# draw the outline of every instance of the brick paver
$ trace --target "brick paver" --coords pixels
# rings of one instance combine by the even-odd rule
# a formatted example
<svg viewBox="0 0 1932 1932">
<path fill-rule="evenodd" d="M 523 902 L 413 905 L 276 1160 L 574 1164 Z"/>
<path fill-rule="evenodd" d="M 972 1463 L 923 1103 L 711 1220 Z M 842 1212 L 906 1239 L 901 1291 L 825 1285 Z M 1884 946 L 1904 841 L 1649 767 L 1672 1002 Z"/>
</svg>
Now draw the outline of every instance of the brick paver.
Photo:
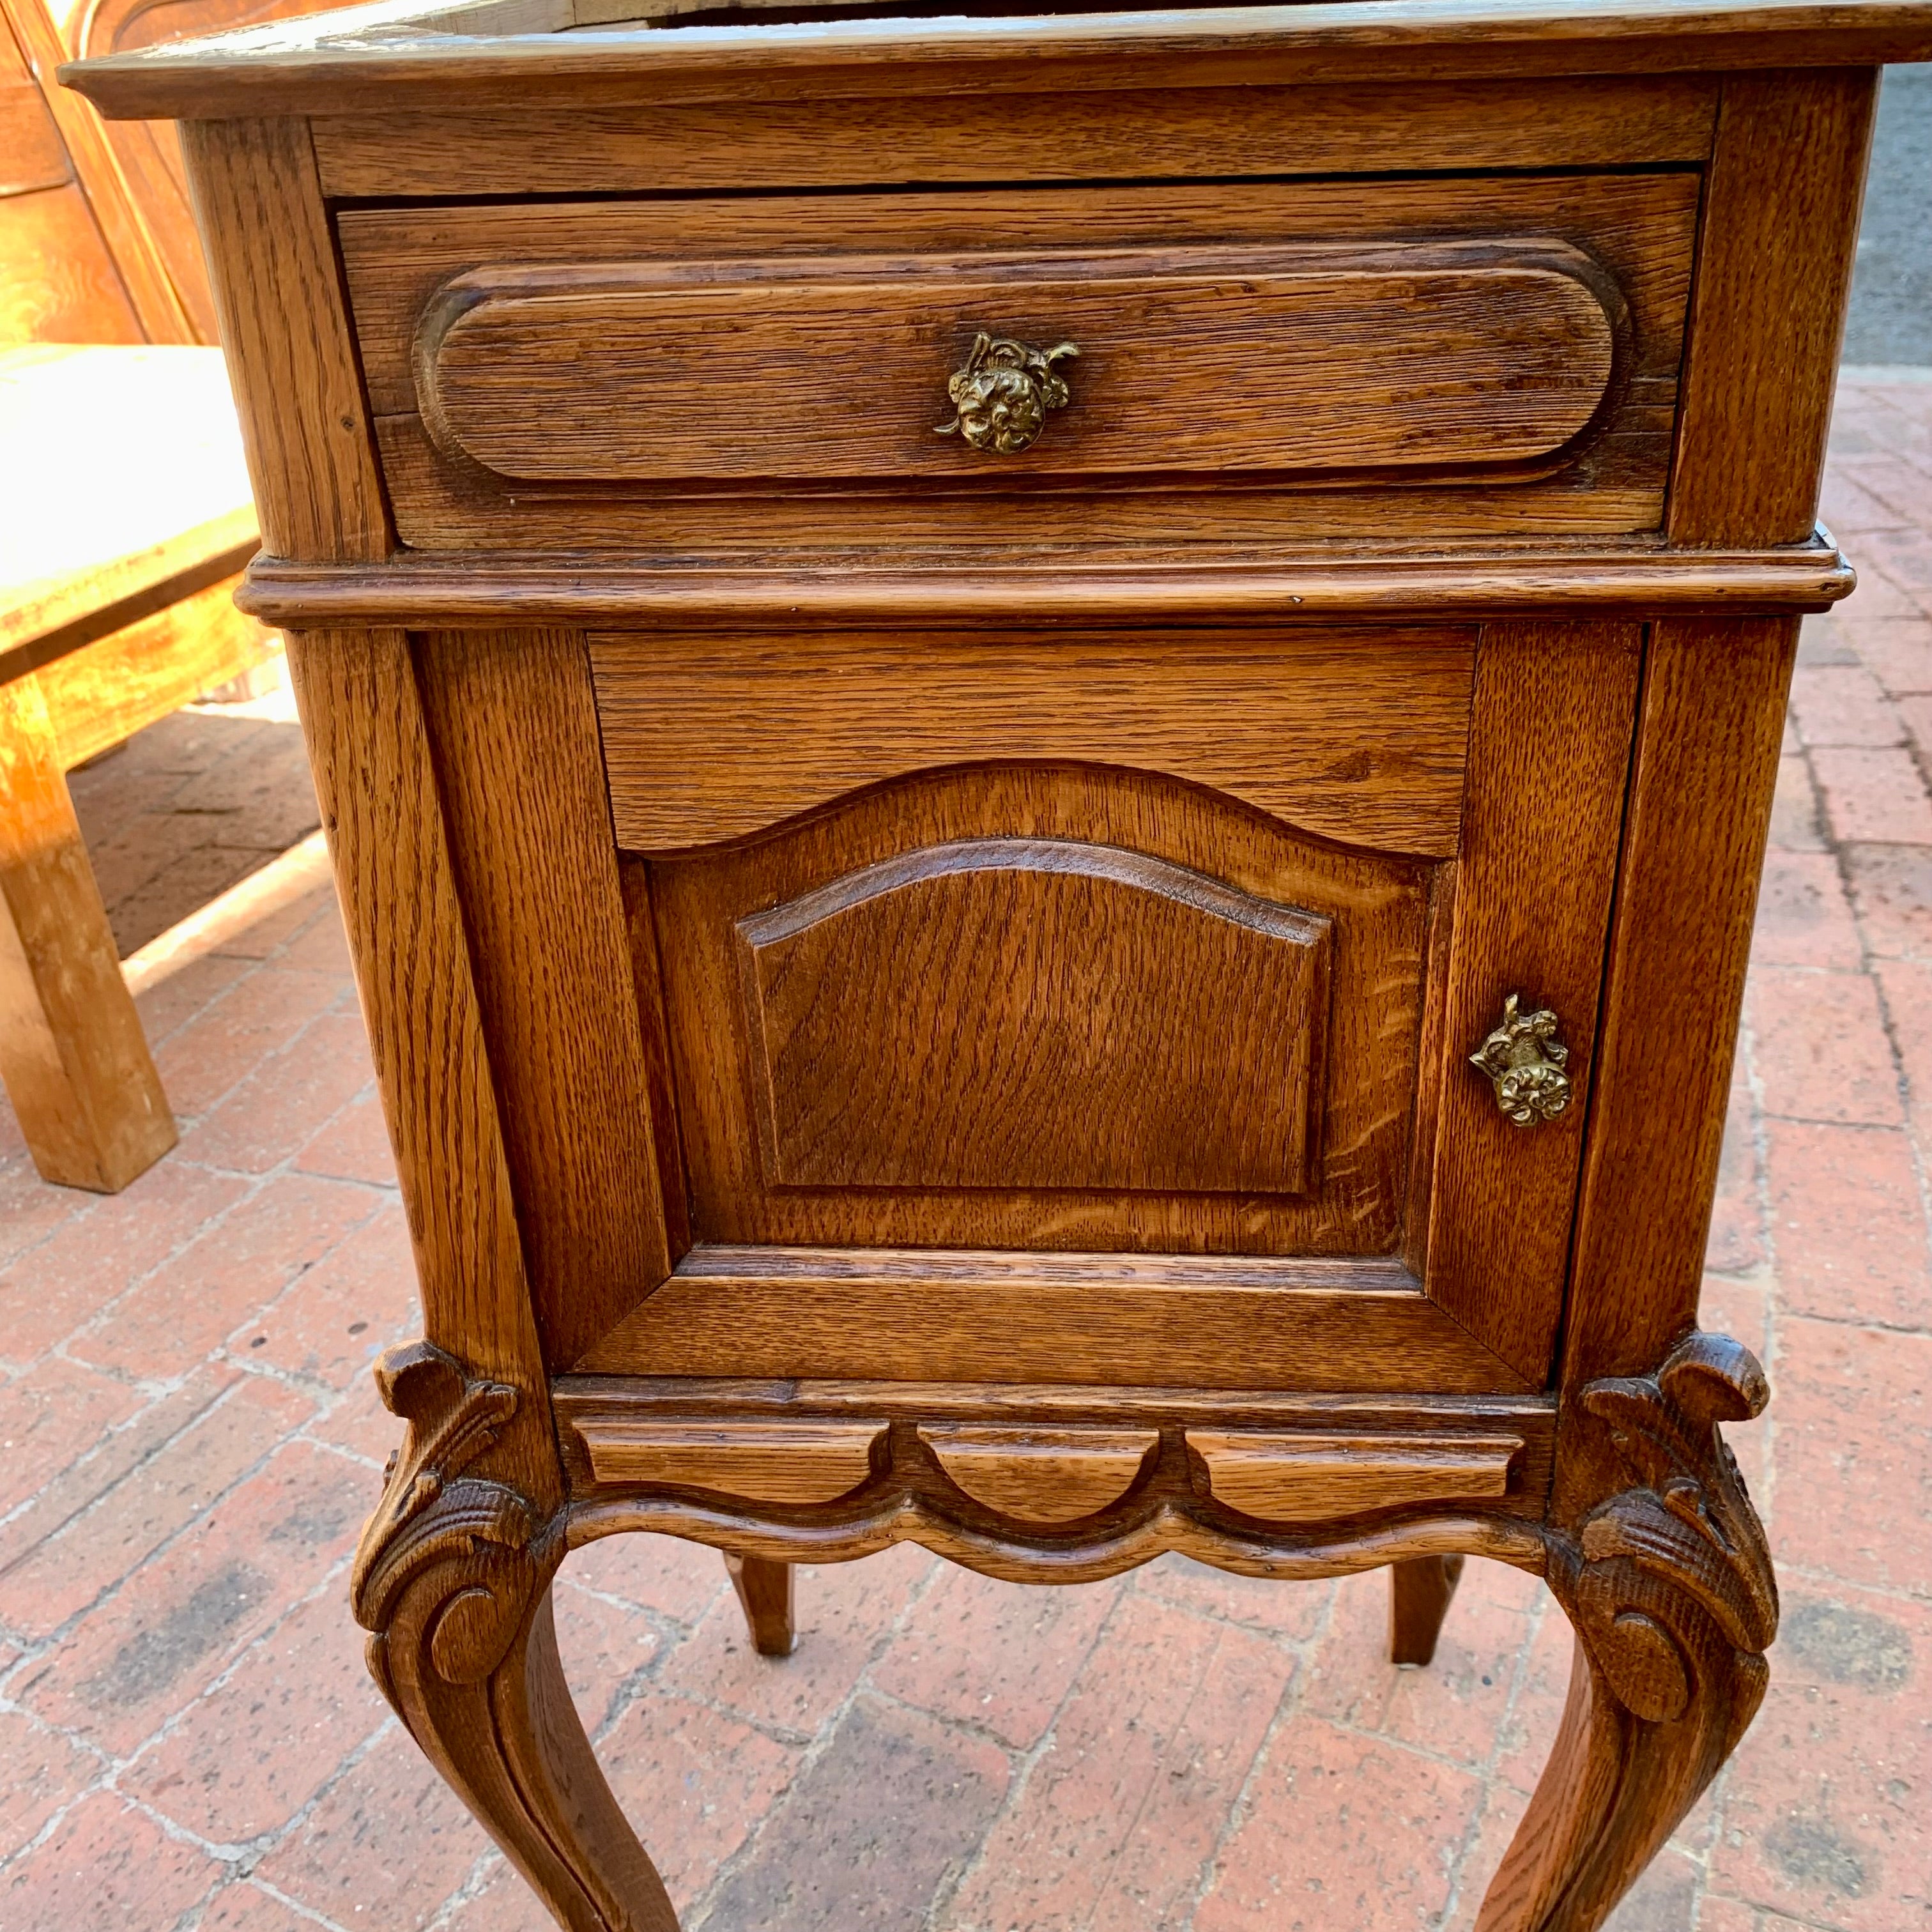
<svg viewBox="0 0 1932 1932">
<path fill-rule="evenodd" d="M 111 1202 L 42 1186 L 0 1104 L 0 1918 L 7 1932 L 536 1931 L 545 1921 L 368 1684 L 345 1599 L 349 1546 L 397 1434 L 367 1374 L 378 1350 L 416 1328 L 404 1229 L 333 904 L 323 891 L 278 908 L 146 988 L 140 1004 L 185 1129 L 177 1153 Z M 1047 1593 L 971 1576 L 910 1550 L 798 1580 L 803 1643 L 782 1664 L 756 1657 L 711 1552 L 640 1537 L 578 1553 L 558 1588 L 559 1623 L 574 1694 L 692 1932 L 1464 1932 L 1550 1746 L 1570 1668 L 1568 1626 L 1533 1579 L 1474 1564 L 1427 1672 L 1386 1664 L 1382 1577 L 1293 1588 L 1222 1576 L 1172 1558 L 1114 1582 Z M 1909 1932 L 1932 1923 L 1932 383 L 1843 393 L 1825 512 L 1864 573 L 1850 605 L 1808 626 L 1782 778 L 1707 1278 L 1706 1316 L 1760 1349 L 1775 1385 L 1769 1420 L 1732 1436 L 1772 1528 L 1787 1600 L 1768 1702 L 1737 1759 L 1617 1918 L 1622 1932 Z M 219 722 L 129 753 L 130 797 L 89 775 L 110 874 L 134 898 L 193 870 L 156 810 L 282 809 L 251 787 L 294 784 L 278 743 L 257 772 L 206 758 Z"/>
</svg>

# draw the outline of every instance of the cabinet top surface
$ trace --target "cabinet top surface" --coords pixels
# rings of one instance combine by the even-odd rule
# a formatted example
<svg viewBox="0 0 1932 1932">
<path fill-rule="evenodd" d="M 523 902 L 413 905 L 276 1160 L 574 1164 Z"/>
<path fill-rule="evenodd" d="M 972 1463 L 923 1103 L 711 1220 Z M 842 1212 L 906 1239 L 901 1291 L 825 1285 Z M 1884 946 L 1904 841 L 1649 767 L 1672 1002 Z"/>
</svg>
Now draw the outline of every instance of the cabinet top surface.
<svg viewBox="0 0 1932 1932">
<path fill-rule="evenodd" d="M 1932 58 L 1932 0 L 1851 0 L 1851 4 L 1727 0 L 1316 0 L 1318 4 L 995 14 L 980 0 L 938 16 L 937 0 L 884 19 L 875 0 L 380 0 L 376 4 L 68 64 L 60 74 L 111 117 L 205 118 L 279 112 L 368 111 L 394 105 L 529 105 L 534 99 L 730 100 L 920 89 L 998 92 L 1689 70 L 1874 63 Z"/>
</svg>

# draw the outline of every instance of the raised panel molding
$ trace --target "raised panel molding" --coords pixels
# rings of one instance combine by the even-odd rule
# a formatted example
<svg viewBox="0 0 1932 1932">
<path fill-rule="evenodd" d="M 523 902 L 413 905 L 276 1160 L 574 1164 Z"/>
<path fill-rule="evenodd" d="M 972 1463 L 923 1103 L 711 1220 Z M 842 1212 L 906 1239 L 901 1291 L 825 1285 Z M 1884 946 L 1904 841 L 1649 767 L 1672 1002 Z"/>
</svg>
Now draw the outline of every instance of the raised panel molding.
<svg viewBox="0 0 1932 1932">
<path fill-rule="evenodd" d="M 772 1184 L 802 1186 L 1069 1187 L 1300 1194 L 1311 1185 L 1326 1030 L 1330 922 L 1141 853 L 1068 841 L 987 838 L 926 848 L 862 868 L 789 902 L 738 920 L 761 1162 Z"/>
</svg>

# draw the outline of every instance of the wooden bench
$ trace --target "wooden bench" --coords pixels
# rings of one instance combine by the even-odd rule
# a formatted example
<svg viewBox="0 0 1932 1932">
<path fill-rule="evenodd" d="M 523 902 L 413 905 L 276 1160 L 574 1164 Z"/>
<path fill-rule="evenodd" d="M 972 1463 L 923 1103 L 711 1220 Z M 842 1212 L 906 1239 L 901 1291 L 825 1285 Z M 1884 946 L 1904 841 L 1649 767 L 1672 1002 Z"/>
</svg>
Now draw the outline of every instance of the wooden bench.
<svg viewBox="0 0 1932 1932">
<path fill-rule="evenodd" d="M 167 34 L 157 33 L 152 10 L 119 3 L 80 8 L 58 20 L 36 0 L 0 0 L 0 1070 L 40 1173 L 51 1182 L 118 1191 L 175 1143 L 176 1129 L 137 1018 L 65 785 L 66 772 L 268 656 L 274 634 L 232 608 L 232 582 L 257 545 L 254 512 L 207 290 L 173 129 L 136 122 L 108 129 L 84 101 L 53 84 L 53 68 L 72 53 L 109 52 L 224 23 L 226 0 L 195 0 L 167 9 Z"/>
<path fill-rule="evenodd" d="M 66 772 L 268 656 L 274 637 L 232 608 L 233 584 L 257 545 L 254 510 L 219 350 L 190 346 L 41 346 L 0 350 L 0 450 L 10 453 L 0 490 L 0 1070 L 40 1174 L 50 1181 L 113 1192 L 175 1144 L 175 1126 L 138 1020 L 64 781 Z"/>
</svg>

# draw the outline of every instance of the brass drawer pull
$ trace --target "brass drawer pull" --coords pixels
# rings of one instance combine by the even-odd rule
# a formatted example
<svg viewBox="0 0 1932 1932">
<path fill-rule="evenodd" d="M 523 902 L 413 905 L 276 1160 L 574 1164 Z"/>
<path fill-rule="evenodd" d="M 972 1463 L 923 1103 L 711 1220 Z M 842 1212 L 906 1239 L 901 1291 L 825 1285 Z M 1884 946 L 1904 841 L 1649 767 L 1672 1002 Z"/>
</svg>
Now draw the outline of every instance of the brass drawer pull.
<svg viewBox="0 0 1932 1932">
<path fill-rule="evenodd" d="M 1048 411 L 1065 407 L 1071 400 L 1066 382 L 1052 366 L 1058 359 L 1078 356 L 1078 346 L 1066 341 L 1042 351 L 1012 340 L 995 338 L 982 331 L 977 334 L 968 362 L 950 378 L 946 388 L 957 412 L 952 421 L 935 427 L 937 434 L 959 434 L 975 448 L 1001 454 L 1022 452 L 1038 439 Z"/>
<path fill-rule="evenodd" d="M 1563 1068 L 1569 1049 L 1554 1037 L 1558 1020 L 1552 1010 L 1540 1010 L 1527 1013 L 1520 1012 L 1520 994 L 1512 994 L 1506 997 L 1502 1020 L 1471 1056 L 1471 1063 L 1489 1076 L 1493 1083 L 1498 1107 L 1514 1124 L 1527 1127 L 1563 1112 L 1570 1101 L 1570 1082 Z"/>
</svg>

